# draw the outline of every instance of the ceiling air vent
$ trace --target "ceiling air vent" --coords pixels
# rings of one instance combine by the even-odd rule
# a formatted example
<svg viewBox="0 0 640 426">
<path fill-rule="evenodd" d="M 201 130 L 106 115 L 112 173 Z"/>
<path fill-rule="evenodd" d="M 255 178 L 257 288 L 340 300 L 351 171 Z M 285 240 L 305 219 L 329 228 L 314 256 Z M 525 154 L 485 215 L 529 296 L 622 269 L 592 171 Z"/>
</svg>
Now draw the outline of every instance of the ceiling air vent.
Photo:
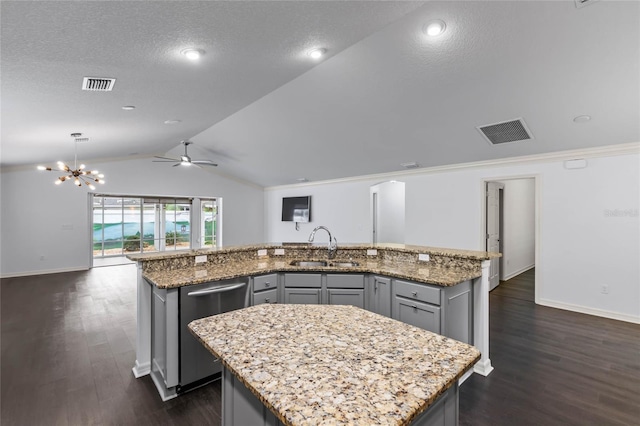
<svg viewBox="0 0 640 426">
<path fill-rule="evenodd" d="M 589 5 L 593 3 L 598 0 L 575 0 L 575 4 L 577 8 L 580 8 Z"/>
<path fill-rule="evenodd" d="M 106 78 L 88 77 L 84 77 L 83 81 L 82 90 L 93 91 L 112 91 L 114 85 L 116 80 L 115 78 Z"/>
<path fill-rule="evenodd" d="M 534 139 L 522 118 L 516 119 L 488 125 L 482 126 L 478 126 L 477 128 L 487 141 L 494 145 L 525 140 Z"/>
</svg>

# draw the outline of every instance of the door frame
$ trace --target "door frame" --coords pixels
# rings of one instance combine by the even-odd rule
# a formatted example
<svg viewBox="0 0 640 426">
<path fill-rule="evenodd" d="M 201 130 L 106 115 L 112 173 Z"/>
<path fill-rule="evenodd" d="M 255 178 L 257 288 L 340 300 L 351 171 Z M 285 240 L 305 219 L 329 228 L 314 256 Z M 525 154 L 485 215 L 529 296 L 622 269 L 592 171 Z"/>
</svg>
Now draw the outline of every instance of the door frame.
<svg viewBox="0 0 640 426">
<path fill-rule="evenodd" d="M 534 300 L 536 304 L 540 304 L 540 296 L 544 283 L 541 271 L 543 271 L 543 262 L 541 257 L 542 243 L 541 235 L 542 211 L 541 201 L 542 199 L 542 174 L 536 174 L 511 175 L 495 176 L 482 178 L 480 183 L 481 187 L 480 195 L 481 197 L 481 223 L 479 247 L 486 247 L 486 236 L 487 232 L 486 225 L 486 213 L 487 209 L 486 182 L 525 179 L 534 179 L 534 242 L 535 246 L 534 253 L 534 261 L 536 270 L 534 282 Z"/>
<path fill-rule="evenodd" d="M 499 181 L 489 181 L 485 183 L 485 228 L 486 232 L 485 236 L 484 249 L 489 252 L 489 225 L 489 206 L 487 202 L 489 195 L 489 185 L 494 184 L 497 189 L 496 200 L 498 208 L 497 214 L 498 218 L 497 232 L 498 236 L 498 252 L 502 253 L 503 221 L 503 197 L 505 186 L 505 184 Z M 504 263 L 502 258 L 495 259 L 491 259 L 491 262 L 489 278 L 490 291 L 497 287 L 501 279 L 501 271 Z M 492 280 L 494 276 L 491 272 L 496 262 L 498 263 L 495 273 L 497 274 L 498 283 L 492 287 L 493 283 Z"/>
</svg>

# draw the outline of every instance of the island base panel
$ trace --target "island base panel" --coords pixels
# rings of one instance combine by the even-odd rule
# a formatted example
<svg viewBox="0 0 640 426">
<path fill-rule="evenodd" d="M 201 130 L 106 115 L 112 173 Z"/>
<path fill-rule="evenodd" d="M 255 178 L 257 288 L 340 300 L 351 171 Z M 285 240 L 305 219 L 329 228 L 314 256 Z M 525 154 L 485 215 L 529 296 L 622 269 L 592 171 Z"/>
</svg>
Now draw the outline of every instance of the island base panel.
<svg viewBox="0 0 640 426">
<path fill-rule="evenodd" d="M 226 368 L 223 368 L 222 397 L 222 426 L 244 426 L 248 425 L 259 426 L 282 426 L 283 424 L 255 395 Z M 408 424 L 412 426 L 457 426 L 459 417 L 459 400 L 458 385 L 456 381 L 450 388 L 437 398 L 433 404 Z"/>
</svg>

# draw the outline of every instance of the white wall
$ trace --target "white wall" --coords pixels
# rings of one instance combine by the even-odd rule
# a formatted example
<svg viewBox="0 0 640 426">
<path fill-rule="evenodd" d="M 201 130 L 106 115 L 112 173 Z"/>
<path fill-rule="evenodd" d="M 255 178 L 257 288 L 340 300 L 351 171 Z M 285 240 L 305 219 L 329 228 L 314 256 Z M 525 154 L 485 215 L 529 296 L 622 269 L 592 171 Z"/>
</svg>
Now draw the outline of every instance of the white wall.
<svg viewBox="0 0 640 426">
<path fill-rule="evenodd" d="M 68 182 L 59 186 L 52 184 L 58 175 L 53 172 L 38 172 L 34 166 L 33 170 L 3 171 L 1 178 L 1 276 L 8 276 L 70 270 L 87 268 L 90 260 L 90 221 L 88 203 L 88 189 L 80 189 Z M 159 163 L 152 163 L 150 159 L 133 159 L 127 161 L 96 163 L 88 163 L 92 169 L 98 169 L 105 174 L 105 184 L 97 187 L 98 192 L 117 194 L 213 196 L 223 197 L 223 239 L 224 246 L 260 242 L 264 241 L 263 216 L 264 205 L 262 188 L 244 184 L 198 168 L 175 168 Z"/>
<path fill-rule="evenodd" d="M 638 213 L 640 187 L 639 154 L 627 154 L 589 159 L 587 169 L 565 170 L 561 160 L 409 175 L 384 176 L 388 179 L 397 179 L 406 182 L 406 243 L 422 245 L 483 250 L 483 181 L 538 175 L 539 209 L 539 256 L 536 263 L 538 303 L 632 321 L 640 322 L 640 230 Z M 341 242 L 369 242 L 369 187 L 380 181 L 380 176 L 352 181 L 267 189 L 265 193 L 265 228 L 268 241 L 304 241 L 312 226 L 327 225 Z M 313 195 L 313 222 L 296 234 L 292 225 L 280 222 L 281 197 L 294 195 Z M 603 283 L 609 284 L 609 294 L 601 294 Z M 608 210 L 623 212 L 618 215 L 606 214 Z"/>
<path fill-rule="evenodd" d="M 535 266 L 535 181 L 532 177 L 528 179 L 517 179 L 500 181 L 505 185 L 503 192 L 503 233 L 500 238 L 502 243 L 501 274 L 500 280 L 507 280 Z"/>
</svg>

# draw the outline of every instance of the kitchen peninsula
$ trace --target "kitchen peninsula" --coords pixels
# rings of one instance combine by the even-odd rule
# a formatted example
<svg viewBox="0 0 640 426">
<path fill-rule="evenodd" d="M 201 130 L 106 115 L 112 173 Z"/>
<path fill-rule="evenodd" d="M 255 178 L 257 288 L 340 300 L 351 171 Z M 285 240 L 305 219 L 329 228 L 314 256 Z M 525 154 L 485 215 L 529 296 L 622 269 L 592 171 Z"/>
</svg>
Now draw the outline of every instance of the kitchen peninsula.
<svg viewBox="0 0 640 426">
<path fill-rule="evenodd" d="M 383 425 L 434 424 L 437 417 L 446 425 L 457 425 L 458 394 L 457 381 L 481 356 L 474 347 L 353 306 L 305 305 L 277 305 L 263 304 L 194 321 L 188 327 L 214 355 L 221 359 L 225 367 L 223 374 L 223 424 L 231 426 L 251 424 L 288 425 L 317 424 L 378 424 Z"/>
<path fill-rule="evenodd" d="M 334 259 L 327 259 L 326 244 L 262 244 L 223 248 L 128 255 L 138 263 L 136 361 L 133 371 L 136 378 L 150 373 L 164 401 L 181 393 L 185 375 L 180 370 L 184 356 L 178 348 L 187 334 L 207 356 L 211 357 L 188 331 L 186 323 L 209 314 L 182 321 L 183 301 L 196 298 L 186 296 L 206 292 L 239 288 L 246 289 L 242 303 L 232 309 L 264 303 L 297 304 L 354 305 L 403 322 L 474 345 L 482 355 L 472 370 L 486 376 L 492 369 L 489 357 L 488 324 L 488 276 L 490 259 L 501 255 L 494 253 L 393 244 L 342 244 Z"/>
</svg>

